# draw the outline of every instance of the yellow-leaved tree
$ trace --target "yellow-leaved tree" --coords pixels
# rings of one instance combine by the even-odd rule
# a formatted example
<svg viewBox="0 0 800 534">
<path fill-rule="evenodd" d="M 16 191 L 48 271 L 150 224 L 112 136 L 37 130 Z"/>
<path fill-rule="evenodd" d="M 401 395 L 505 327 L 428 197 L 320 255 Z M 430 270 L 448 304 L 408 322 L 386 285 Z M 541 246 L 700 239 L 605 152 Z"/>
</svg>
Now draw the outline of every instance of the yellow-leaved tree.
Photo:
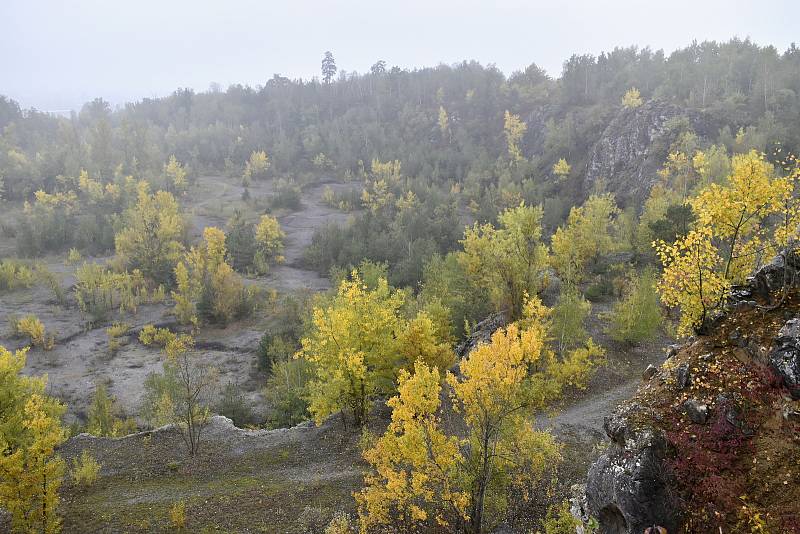
<svg viewBox="0 0 800 534">
<path fill-rule="evenodd" d="M 513 164 L 522 161 L 524 158 L 520 147 L 520 143 L 527 129 L 526 123 L 522 121 L 518 115 L 512 114 L 506 109 L 504 116 L 504 133 L 506 138 L 508 153 Z"/>
<path fill-rule="evenodd" d="M 573 286 L 577 285 L 583 278 L 587 265 L 599 255 L 610 251 L 614 244 L 612 237 L 612 225 L 614 217 L 619 213 L 612 194 L 591 195 L 581 207 L 572 207 L 566 225 L 558 228 L 552 238 L 552 264 L 564 281 Z"/>
<path fill-rule="evenodd" d="M 638 89 L 633 87 L 625 93 L 622 99 L 622 103 L 623 107 L 628 108 L 635 108 L 641 106 L 643 102 L 640 93 Z"/>
<path fill-rule="evenodd" d="M 282 255 L 285 235 L 278 221 L 274 216 L 266 215 L 262 215 L 258 223 L 255 228 L 255 233 L 256 251 L 254 255 L 254 265 L 257 271 L 263 274 L 268 272 L 270 263 L 281 263 L 285 260 Z"/>
<path fill-rule="evenodd" d="M 800 173 L 797 169 L 779 177 L 775 168 L 760 153 L 752 152 L 735 155 L 731 161 L 731 172 L 725 184 L 712 183 L 700 191 L 698 195 L 688 201 L 696 218 L 694 226 L 687 234 L 671 244 L 660 241 L 653 243 L 664 268 L 658 287 L 662 302 L 667 305 L 681 307 L 681 317 L 678 329 L 680 335 L 686 335 L 703 326 L 710 312 L 723 304 L 731 285 L 742 283 L 749 274 L 783 247 L 796 239 L 799 218 L 795 190 Z"/>
<path fill-rule="evenodd" d="M 548 260 L 547 246 L 541 241 L 542 232 L 541 223 L 543 211 L 541 207 L 525 206 L 523 202 L 519 207 L 507 209 L 498 216 L 499 228 L 489 223 L 482 225 L 476 224 L 471 228 L 466 228 L 462 242 L 464 250 L 459 256 L 459 260 L 476 286 L 489 288 L 494 304 L 498 310 L 507 310 L 513 320 L 521 316 L 525 294 L 533 295 L 541 291 L 547 284 L 546 271 Z"/>
<path fill-rule="evenodd" d="M 62 459 L 55 453 L 55 449 L 66 439 L 66 433 L 59 422 L 65 407 L 45 394 L 46 379 L 26 376 L 20 374 L 25 365 L 26 351 L 22 350 L 13 353 L 0 346 L 0 460 L 0 505 L 10 513 L 12 529 L 16 532 L 36 532 L 48 534 L 60 531 L 60 520 L 57 514 L 58 490 L 61 484 L 65 467 Z"/>
<path fill-rule="evenodd" d="M 417 358 L 444 369 L 452 363 L 453 353 L 447 341 L 441 339 L 431 319 L 425 312 L 421 312 L 410 321 L 403 317 L 401 309 L 406 300 L 405 292 L 392 289 L 383 277 L 378 278 L 373 289 L 369 287 L 359 272 L 354 271 L 349 279 L 342 280 L 337 293 L 326 305 L 314 306 L 311 332 L 301 340 L 302 347 L 298 354 L 313 364 L 314 378 L 309 385 L 310 412 L 318 423 L 337 411 L 342 411 L 342 416 L 349 415 L 356 426 L 365 423 L 373 399 L 377 395 L 394 393 L 400 370 L 404 368 L 410 369 Z"/>
<path fill-rule="evenodd" d="M 240 277 L 227 262 L 226 236 L 223 231 L 215 227 L 205 227 L 203 234 L 203 242 L 197 246 L 193 246 L 182 261 L 175 267 L 176 290 L 171 293 L 176 303 L 174 312 L 180 323 L 197 324 L 199 314 L 218 322 L 227 323 L 246 309 L 251 297 L 250 290 L 245 287 Z"/>
<path fill-rule="evenodd" d="M 179 193 L 185 192 L 188 186 L 188 173 L 185 167 L 177 159 L 174 155 L 171 155 L 168 161 L 164 166 L 164 172 L 165 184 L 167 188 L 174 192 Z"/>
<path fill-rule="evenodd" d="M 571 171 L 571 165 L 563 158 L 561 158 L 553 165 L 552 170 L 553 174 L 559 178 L 559 179 L 563 179 L 568 176 Z"/>
<path fill-rule="evenodd" d="M 365 480 L 367 486 L 356 495 L 362 532 L 378 525 L 406 526 L 411 529 L 444 529 L 478 534 L 496 525 L 503 517 L 509 491 L 516 486 L 522 491 L 543 474 L 548 465 L 559 457 L 559 448 L 549 433 L 534 430 L 532 416 L 559 396 L 565 386 L 585 384 L 592 361 L 581 353 L 560 360 L 548 347 L 548 310 L 536 299 L 527 300 L 521 319 L 494 333 L 489 343 L 479 345 L 461 362 L 459 376 L 447 372 L 446 381 L 455 414 L 463 424 L 463 431 L 450 434 L 441 425 L 441 378 L 439 372 L 418 361 L 413 375 L 402 373 L 399 394 L 388 402 L 393 409 L 391 424 L 386 432 L 364 455 L 372 468 Z"/>
<path fill-rule="evenodd" d="M 271 163 L 265 151 L 253 151 L 246 163 L 243 175 L 243 182 L 245 185 L 249 184 L 252 179 L 266 179 Z"/>
<path fill-rule="evenodd" d="M 115 237 L 115 245 L 119 267 L 130 271 L 139 270 L 145 277 L 158 283 L 166 283 L 170 281 L 174 269 L 183 254 L 186 231 L 186 222 L 178 204 L 173 195 L 165 191 L 161 191 L 151 194 L 145 181 L 138 185 L 138 202 L 124 212 L 119 229 Z"/>
</svg>

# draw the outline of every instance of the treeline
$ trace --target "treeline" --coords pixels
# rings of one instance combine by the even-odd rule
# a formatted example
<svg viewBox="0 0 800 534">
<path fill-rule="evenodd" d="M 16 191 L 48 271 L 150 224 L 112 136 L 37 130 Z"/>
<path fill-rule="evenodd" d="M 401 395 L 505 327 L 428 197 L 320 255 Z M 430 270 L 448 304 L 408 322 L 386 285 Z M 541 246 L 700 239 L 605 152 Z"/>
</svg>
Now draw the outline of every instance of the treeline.
<svg viewBox="0 0 800 534">
<path fill-rule="evenodd" d="M 506 170 L 496 167 L 496 159 L 506 151 L 502 131 L 506 109 L 529 125 L 520 143 L 521 153 L 533 163 L 523 174 L 547 179 L 553 164 L 563 157 L 572 162 L 572 179 L 581 176 L 587 152 L 629 88 L 637 87 L 643 99 L 659 98 L 707 112 L 717 123 L 735 132 L 744 126 L 764 129 L 767 142 L 781 139 L 790 149 L 797 149 L 800 136 L 795 125 L 800 117 L 800 51 L 793 45 L 785 52 L 736 39 L 723 43 L 712 42 L 694 43 L 669 55 L 648 49 L 618 48 L 598 56 L 576 54 L 566 61 L 560 78 L 552 79 L 534 64 L 507 77 L 496 68 L 472 62 L 413 70 L 388 69 L 381 60 L 366 74 L 342 71 L 334 82 L 292 80 L 276 75 L 257 88 L 238 85 L 200 93 L 181 89 L 164 98 L 142 100 L 113 112 L 107 102 L 97 98 L 67 120 L 32 110 L 21 110 L 15 102 L 0 98 L 0 174 L 4 179 L 7 198 L 28 198 L 36 189 L 53 190 L 59 176 L 77 176 L 82 169 L 108 180 L 117 172 L 149 179 L 162 174 L 163 164 L 172 154 L 197 172 L 224 171 L 239 175 L 253 150 L 266 150 L 276 173 L 357 172 L 360 162 L 401 159 L 406 176 L 436 183 L 464 182 L 485 191 L 497 186 Z M 557 186 L 571 192 L 575 184 L 568 181 Z M 535 193 L 542 197 L 555 195 L 546 188 Z M 748 147 L 768 151 L 768 146 Z"/>
</svg>

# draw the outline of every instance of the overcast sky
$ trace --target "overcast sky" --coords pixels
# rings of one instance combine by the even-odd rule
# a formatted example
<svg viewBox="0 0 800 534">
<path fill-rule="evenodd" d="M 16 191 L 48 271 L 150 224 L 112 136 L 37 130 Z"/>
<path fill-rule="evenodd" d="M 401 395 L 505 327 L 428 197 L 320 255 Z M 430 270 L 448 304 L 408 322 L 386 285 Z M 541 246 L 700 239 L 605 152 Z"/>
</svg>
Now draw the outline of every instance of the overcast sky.
<svg viewBox="0 0 800 534">
<path fill-rule="evenodd" d="M 331 49 L 341 70 L 365 72 L 378 58 L 407 69 L 468 59 L 495 64 L 507 74 L 535 62 L 554 76 L 560 75 L 562 62 L 574 53 L 597 53 L 618 46 L 638 45 L 670 51 L 696 40 L 749 37 L 759 44 L 774 44 L 781 52 L 800 37 L 800 0 L 612 0 L 394 0 L 128 0 L 0 0 L 0 92 L 19 101 L 24 106 L 47 110 L 74 108 L 99 95 L 115 104 L 169 93 L 179 86 L 205 90 L 214 81 L 224 88 L 233 83 L 260 85 L 276 73 L 292 78 L 317 76 L 323 51 Z"/>
</svg>

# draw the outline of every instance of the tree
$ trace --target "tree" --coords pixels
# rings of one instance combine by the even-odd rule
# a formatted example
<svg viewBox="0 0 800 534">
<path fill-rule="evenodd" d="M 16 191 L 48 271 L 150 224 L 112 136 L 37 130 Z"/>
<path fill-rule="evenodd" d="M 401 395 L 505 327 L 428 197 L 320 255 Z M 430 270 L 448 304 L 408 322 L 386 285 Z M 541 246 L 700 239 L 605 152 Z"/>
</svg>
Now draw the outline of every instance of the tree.
<svg viewBox="0 0 800 534">
<path fill-rule="evenodd" d="M 200 245 L 192 247 L 175 269 L 176 289 L 172 294 L 176 304 L 174 312 L 179 321 L 185 324 L 197 323 L 197 313 L 213 320 L 225 324 L 232 320 L 235 316 L 250 312 L 251 290 L 245 286 L 240 277 L 227 262 L 226 236 L 223 231 L 215 227 L 205 227 L 203 234 L 204 241 Z"/>
<path fill-rule="evenodd" d="M 246 163 L 243 175 L 243 183 L 248 186 L 253 179 L 260 180 L 266 179 L 268 171 L 271 165 L 269 158 L 265 151 L 253 151 Z"/>
<path fill-rule="evenodd" d="M 363 455 L 372 468 L 365 478 L 365 488 L 355 495 L 358 505 L 362 532 L 374 526 L 429 521 L 440 528 L 457 528 L 467 516 L 469 493 L 459 488 L 457 483 L 465 461 L 456 436 L 448 436 L 442 430 L 438 413 L 440 406 L 441 376 L 438 370 L 417 361 L 413 374 L 402 370 L 399 377 L 398 394 L 387 402 L 392 411 L 391 422 L 383 436 Z"/>
<path fill-rule="evenodd" d="M 337 71 L 337 67 L 332 53 L 330 51 L 326 51 L 323 58 L 321 66 L 321 70 L 323 78 L 324 83 L 330 84 L 335 76 Z"/>
<path fill-rule="evenodd" d="M 449 131 L 449 120 L 447 112 L 444 107 L 445 106 L 440 106 L 438 116 L 438 125 L 443 139 L 451 140 L 452 136 Z"/>
<path fill-rule="evenodd" d="M 186 223 L 176 200 L 169 192 L 161 191 L 151 194 L 145 182 L 138 187 L 138 199 L 136 205 L 126 210 L 122 218 L 122 223 L 115 237 L 117 260 L 121 268 L 129 270 L 139 270 L 145 277 L 158 283 L 167 283 L 171 281 L 173 271 L 183 253 L 186 230 Z"/>
<path fill-rule="evenodd" d="M 388 402 L 393 414 L 388 430 L 363 454 L 372 467 L 365 479 L 365 488 L 356 494 L 362 531 L 381 525 L 408 525 L 410 530 L 445 529 L 477 534 L 501 521 L 509 490 L 514 487 L 521 488 L 539 478 L 548 464 L 559 457 L 559 450 L 549 433 L 533 430 L 532 414 L 542 409 L 560 395 L 563 388 L 572 383 L 579 384 L 591 363 L 588 359 L 569 358 L 560 360 L 547 348 L 548 312 L 536 298 L 527 302 L 521 319 L 494 333 L 489 343 L 479 345 L 459 364 L 460 376 L 447 373 L 446 378 L 454 412 L 458 422 L 447 427 L 464 429 L 462 434 L 448 434 L 441 423 L 442 415 L 440 373 L 421 362 L 415 363 L 413 375 L 406 371 L 400 373 L 398 394 Z"/>
<path fill-rule="evenodd" d="M 625 93 L 622 99 L 622 103 L 623 107 L 628 108 L 635 108 L 641 106 L 643 102 L 640 93 L 638 89 L 633 87 Z"/>
<path fill-rule="evenodd" d="M 370 67 L 370 72 L 374 75 L 380 75 L 386 73 L 386 61 L 382 60 L 378 60 L 377 62 Z"/>
<path fill-rule="evenodd" d="M 496 228 L 490 224 L 480 225 L 476 223 L 472 228 L 466 228 L 462 242 L 464 250 L 459 259 L 476 286 L 489 288 L 493 302 L 499 310 L 507 309 L 512 319 L 520 318 L 525 295 L 535 295 L 546 286 L 547 281 L 545 273 L 548 260 L 547 248 L 541 241 L 541 220 L 543 212 L 541 207 L 530 207 L 523 204 L 517 207 L 506 209 L 498 218 L 500 227 Z"/>
<path fill-rule="evenodd" d="M 46 378 L 23 376 L 21 372 L 25 365 L 26 349 L 13 353 L 0 346 L 0 396 L 3 408 L 0 416 L 0 505 L 11 514 L 12 529 L 17 532 L 40 532 L 46 534 L 60 532 L 60 520 L 57 515 L 58 492 L 66 465 L 54 451 L 67 437 L 59 421 L 65 409 L 58 401 L 45 395 Z"/>
<path fill-rule="evenodd" d="M 776 170 L 756 151 L 733 156 L 731 163 L 731 173 L 725 185 L 713 183 L 701 190 L 698 195 L 689 201 L 696 220 L 693 228 L 684 236 L 678 238 L 672 245 L 659 240 L 653 245 L 664 269 L 657 287 L 663 303 L 668 306 L 678 306 L 682 312 L 678 330 L 679 334 L 686 335 L 703 327 L 710 312 L 722 305 L 731 285 L 741 283 L 765 258 L 795 239 L 800 218 L 797 211 L 795 190 L 800 171 L 796 168 L 784 176 L 775 176 Z M 780 223 L 776 226 L 770 221 L 774 216 Z"/>
<path fill-rule="evenodd" d="M 314 307 L 311 332 L 301 340 L 301 355 L 314 365 L 315 377 L 308 385 L 311 414 L 318 424 L 337 410 L 346 410 L 356 426 L 360 426 L 366 421 L 371 401 L 376 394 L 392 392 L 396 372 L 400 367 L 395 340 L 401 329 L 399 311 L 405 300 L 405 294 L 390 288 L 385 278 L 381 278 L 373 290 L 368 289 L 357 271 L 353 271 L 350 280 L 343 280 L 328 307 Z"/>
<path fill-rule="evenodd" d="M 582 206 L 571 208 L 566 226 L 559 227 L 552 238 L 553 265 L 563 280 L 567 283 L 574 286 L 581 281 L 588 263 L 600 254 L 610 251 L 614 244 L 612 238 L 612 219 L 619 211 L 611 194 L 591 195 Z"/>
<path fill-rule="evenodd" d="M 188 181 L 187 179 L 188 173 L 182 164 L 177 159 L 174 155 L 171 155 L 168 163 L 164 165 L 164 172 L 166 187 L 170 190 L 177 193 L 181 193 L 185 192 L 188 186 Z"/>
<path fill-rule="evenodd" d="M 166 329 L 158 329 L 149 324 L 140 333 L 140 341 L 145 345 L 157 344 L 163 347 L 165 374 L 169 374 L 177 382 L 177 387 L 166 393 L 172 397 L 165 400 L 168 407 L 164 414 L 179 430 L 190 456 L 194 456 L 199 448 L 203 431 L 210 417 L 211 391 L 217 380 L 217 373 L 214 367 L 200 360 L 194 350 L 194 339 L 190 335 L 173 333 Z"/>
<path fill-rule="evenodd" d="M 651 268 L 646 268 L 640 275 L 634 276 L 628 281 L 624 296 L 614 307 L 611 314 L 608 330 L 612 338 L 616 341 L 632 344 L 641 342 L 652 338 L 660 325 L 662 318 L 655 286 L 656 282 L 655 271 Z"/>
<path fill-rule="evenodd" d="M 282 230 L 278 221 L 274 216 L 266 215 L 262 215 L 258 223 L 255 228 L 255 236 L 256 250 L 253 262 L 258 272 L 262 274 L 268 272 L 270 262 L 282 263 L 284 259 L 281 253 L 283 252 L 285 234 Z"/>
<path fill-rule="evenodd" d="M 406 292 L 393 289 L 388 285 L 384 274 L 370 281 L 363 267 L 360 271 L 353 271 L 349 279 L 344 279 L 339 283 L 338 292 L 325 307 L 316 305 L 313 310 L 312 326 L 307 336 L 302 339 L 299 355 L 313 364 L 315 377 L 308 385 L 309 411 L 318 423 L 337 411 L 342 410 L 342 416 L 350 415 L 355 425 L 363 425 L 366 421 L 372 401 L 377 395 L 392 394 L 395 390 L 396 380 L 401 369 L 411 369 L 418 359 L 440 369 L 448 368 L 453 362 L 453 353 L 446 335 L 428 312 L 422 309 L 410 321 L 402 315 L 401 309 L 406 303 Z"/>
<path fill-rule="evenodd" d="M 571 171 L 571 167 L 569 163 L 564 158 L 560 158 L 553 166 L 552 170 L 553 174 L 559 178 L 559 179 L 563 179 L 567 177 Z"/>
<path fill-rule="evenodd" d="M 507 143 L 508 153 L 512 163 L 521 162 L 524 158 L 519 145 L 527 129 L 527 125 L 522 121 L 518 115 L 513 115 L 506 109 L 504 117 L 504 131 Z"/>
</svg>

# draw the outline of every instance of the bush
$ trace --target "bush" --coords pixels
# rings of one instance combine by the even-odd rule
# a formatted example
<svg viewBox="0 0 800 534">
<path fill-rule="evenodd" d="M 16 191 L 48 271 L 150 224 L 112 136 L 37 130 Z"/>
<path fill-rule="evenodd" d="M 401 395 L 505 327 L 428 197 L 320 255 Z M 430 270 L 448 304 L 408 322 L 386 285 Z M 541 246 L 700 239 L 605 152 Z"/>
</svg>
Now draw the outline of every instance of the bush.
<svg viewBox="0 0 800 534">
<path fill-rule="evenodd" d="M 661 313 L 658 296 L 655 289 L 655 271 L 651 268 L 647 268 L 638 276 L 634 276 L 629 281 L 623 299 L 616 303 L 609 317 L 610 323 L 608 327 L 608 332 L 615 341 L 633 344 L 650 339 L 654 337 L 662 321 Z"/>
<path fill-rule="evenodd" d="M 246 427 L 254 422 L 254 415 L 251 407 L 244 395 L 242 393 L 239 385 L 232 382 L 228 382 L 223 389 L 221 397 L 216 411 L 221 415 L 230 418 L 236 427 Z"/>
<path fill-rule="evenodd" d="M 35 278 L 33 270 L 26 265 L 20 262 L 12 260 L 2 260 L 0 263 L 0 291 L 8 291 L 32 286 L 34 282 Z"/>
<path fill-rule="evenodd" d="M 270 204 L 272 208 L 285 208 L 295 211 L 301 209 L 301 190 L 292 180 L 280 179 L 275 186 L 275 194 L 271 199 Z"/>
<path fill-rule="evenodd" d="M 335 514 L 324 530 L 324 534 L 349 534 L 355 531 L 353 527 L 352 527 L 349 515 L 340 511 Z"/>
<path fill-rule="evenodd" d="M 591 310 L 591 304 L 577 291 L 566 286 L 559 297 L 552 314 L 552 327 L 551 331 L 560 352 L 573 348 L 583 343 L 589 337 L 583 325 Z"/>
<path fill-rule="evenodd" d="M 271 375 L 267 380 L 265 391 L 265 396 L 270 407 L 270 412 L 268 416 L 268 425 L 273 428 L 294 426 L 308 419 L 308 402 L 306 398 L 306 386 L 313 376 L 310 363 L 304 359 L 292 359 L 275 363 Z"/>
<path fill-rule="evenodd" d="M 54 346 L 55 342 L 54 336 L 48 335 L 42 322 L 35 315 L 30 314 L 11 324 L 15 335 L 29 336 L 31 345 L 47 350 L 51 350 Z"/>
<path fill-rule="evenodd" d="M 186 508 L 185 501 L 179 501 L 174 503 L 171 507 L 169 511 L 169 516 L 171 524 L 175 529 L 184 529 L 186 525 Z"/>
<path fill-rule="evenodd" d="M 79 458 L 74 461 L 73 465 L 72 474 L 75 484 L 86 487 L 93 485 L 97 479 L 101 468 L 102 467 L 87 450 L 83 450 Z"/>
<path fill-rule="evenodd" d="M 130 326 L 124 323 L 115 323 L 106 329 L 106 333 L 108 338 L 108 345 L 109 355 L 112 356 L 116 355 L 120 347 L 120 343 L 119 338 L 129 332 Z"/>
</svg>

